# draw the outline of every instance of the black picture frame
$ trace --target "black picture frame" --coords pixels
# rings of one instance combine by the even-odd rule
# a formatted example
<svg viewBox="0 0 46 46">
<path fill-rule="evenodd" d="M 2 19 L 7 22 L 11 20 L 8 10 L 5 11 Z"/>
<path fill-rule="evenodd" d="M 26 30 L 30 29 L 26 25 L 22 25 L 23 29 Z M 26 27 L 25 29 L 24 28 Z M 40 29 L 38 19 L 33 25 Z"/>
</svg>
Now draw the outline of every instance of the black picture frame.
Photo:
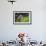
<svg viewBox="0 0 46 46">
<path fill-rule="evenodd" d="M 13 24 L 16 25 L 25 25 L 32 24 L 32 11 L 13 11 Z M 23 19 L 22 20 L 22 18 L 23 18 Z M 24 20 L 24 18 L 25 18 L 25 19 Z M 27 18 L 28 18 L 28 19 L 27 20 Z"/>
</svg>

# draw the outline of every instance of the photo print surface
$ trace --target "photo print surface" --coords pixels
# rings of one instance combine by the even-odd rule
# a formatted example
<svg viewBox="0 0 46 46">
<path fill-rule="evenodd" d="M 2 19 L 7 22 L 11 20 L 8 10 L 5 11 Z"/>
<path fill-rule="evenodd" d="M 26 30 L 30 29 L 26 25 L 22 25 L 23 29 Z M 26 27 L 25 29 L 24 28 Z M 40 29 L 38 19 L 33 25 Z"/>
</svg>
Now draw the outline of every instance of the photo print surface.
<svg viewBox="0 0 46 46">
<path fill-rule="evenodd" d="M 32 24 L 32 16 L 31 11 L 14 11 L 13 14 L 13 24 Z"/>
</svg>

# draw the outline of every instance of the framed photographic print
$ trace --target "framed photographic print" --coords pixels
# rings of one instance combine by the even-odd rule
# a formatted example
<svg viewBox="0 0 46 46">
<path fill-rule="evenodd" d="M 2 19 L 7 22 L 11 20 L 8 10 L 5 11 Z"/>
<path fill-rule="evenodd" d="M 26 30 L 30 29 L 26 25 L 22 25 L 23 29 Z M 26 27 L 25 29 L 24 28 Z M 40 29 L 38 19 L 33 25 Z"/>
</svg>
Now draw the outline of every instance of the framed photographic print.
<svg viewBox="0 0 46 46">
<path fill-rule="evenodd" d="M 19 25 L 24 24 L 26 25 L 27 24 L 32 24 L 32 11 L 13 11 L 13 24 L 21 24 Z"/>
</svg>

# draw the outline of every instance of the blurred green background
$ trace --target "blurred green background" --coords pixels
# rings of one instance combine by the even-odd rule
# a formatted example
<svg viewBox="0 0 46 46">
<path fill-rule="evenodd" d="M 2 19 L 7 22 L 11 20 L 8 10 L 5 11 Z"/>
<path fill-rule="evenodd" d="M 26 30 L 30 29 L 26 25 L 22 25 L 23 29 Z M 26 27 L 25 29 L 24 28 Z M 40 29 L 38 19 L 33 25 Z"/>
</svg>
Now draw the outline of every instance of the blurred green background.
<svg viewBox="0 0 46 46">
<path fill-rule="evenodd" d="M 23 16 L 23 18 L 22 19 L 18 19 L 17 17 L 16 22 L 29 22 L 29 16 Z M 31 23 L 32 22 L 32 18 L 30 18 Z"/>
<path fill-rule="evenodd" d="M 29 22 L 29 16 L 24 16 L 22 20 L 22 22 Z"/>
</svg>

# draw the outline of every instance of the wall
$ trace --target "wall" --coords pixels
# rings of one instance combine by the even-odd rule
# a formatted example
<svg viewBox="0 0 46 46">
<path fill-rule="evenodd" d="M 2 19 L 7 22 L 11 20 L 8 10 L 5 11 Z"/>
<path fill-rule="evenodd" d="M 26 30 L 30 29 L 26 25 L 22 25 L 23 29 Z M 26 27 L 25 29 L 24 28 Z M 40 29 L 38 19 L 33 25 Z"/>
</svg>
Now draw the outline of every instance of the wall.
<svg viewBox="0 0 46 46">
<path fill-rule="evenodd" d="M 42 0 L 17 0 L 16 3 L 13 4 L 13 5 L 9 2 L 6 1 L 8 0 L 0 0 L 0 40 L 12 40 L 10 39 L 14 40 L 17 36 L 18 32 L 25 32 L 31 35 L 31 38 L 38 41 L 43 40 L 45 40 L 44 35 L 45 30 L 46 28 L 43 27 L 45 27 L 45 23 L 44 23 L 46 18 L 44 19 L 45 16 L 43 16 L 42 12 L 43 14 L 42 5 Z M 26 11 L 24 10 L 31 11 L 32 9 L 32 25 L 14 25 L 13 22 L 13 11 Z M 46 35 L 46 34 L 45 33 L 45 35 Z"/>
</svg>

